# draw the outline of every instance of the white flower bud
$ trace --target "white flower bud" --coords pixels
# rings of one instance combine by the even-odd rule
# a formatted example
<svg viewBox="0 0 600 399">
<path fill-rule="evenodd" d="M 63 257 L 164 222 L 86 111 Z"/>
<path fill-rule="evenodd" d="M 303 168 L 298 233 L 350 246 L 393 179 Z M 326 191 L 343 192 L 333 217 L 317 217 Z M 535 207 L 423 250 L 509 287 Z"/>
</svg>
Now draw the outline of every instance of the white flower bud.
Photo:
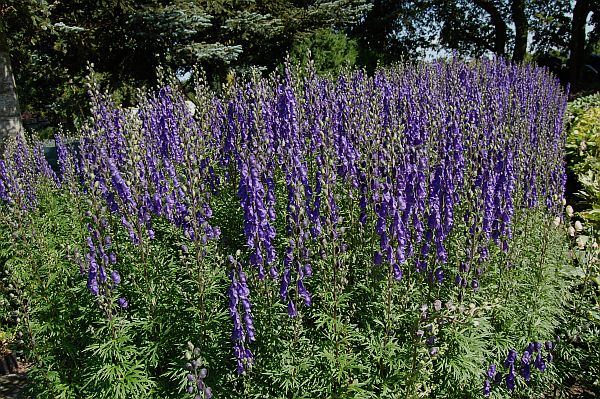
<svg viewBox="0 0 600 399">
<path fill-rule="evenodd" d="M 566 206 L 566 212 L 569 217 L 572 217 L 574 213 L 574 211 L 571 205 L 567 205 L 569 206 Z"/>
<path fill-rule="evenodd" d="M 571 226 L 569 226 L 567 230 L 567 231 L 569 235 L 569 236 L 574 237 L 575 233 L 575 229 Z"/>
<path fill-rule="evenodd" d="M 574 225 L 575 229 L 577 232 L 581 232 L 583 230 L 583 226 L 581 222 L 580 221 L 576 221 Z"/>
<path fill-rule="evenodd" d="M 561 222 L 560 217 L 555 217 L 553 221 L 553 224 L 557 227 L 559 226 Z"/>
</svg>

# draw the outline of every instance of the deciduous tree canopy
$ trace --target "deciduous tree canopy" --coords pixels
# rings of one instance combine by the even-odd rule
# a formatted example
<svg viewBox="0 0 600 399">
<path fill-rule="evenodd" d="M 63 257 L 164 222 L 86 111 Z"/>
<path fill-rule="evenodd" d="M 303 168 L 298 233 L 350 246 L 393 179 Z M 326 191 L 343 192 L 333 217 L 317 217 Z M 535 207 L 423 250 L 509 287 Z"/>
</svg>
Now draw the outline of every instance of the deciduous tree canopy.
<svg viewBox="0 0 600 399">
<path fill-rule="evenodd" d="M 84 115 L 87 96 L 83 82 L 88 61 L 93 63 L 102 85 L 126 103 L 135 100 L 135 88 L 155 84 L 157 66 L 162 65 L 183 74 L 200 65 L 212 80 L 221 82 L 230 69 L 245 69 L 253 65 L 272 70 L 281 63 L 287 52 L 312 47 L 313 55 L 326 70 L 346 64 L 330 57 L 351 57 L 350 62 L 369 67 L 406 58 L 424 57 L 454 51 L 463 56 L 478 57 L 491 53 L 518 61 L 532 58 L 548 66 L 551 58 L 568 65 L 563 78 L 577 84 L 586 58 L 600 39 L 600 0 L 557 0 L 550 2 L 543 0 L 206 0 L 199 1 L 181 0 L 105 0 L 94 2 L 83 0 L 6 0 L 0 8 L 0 17 L 5 27 L 23 110 L 47 115 L 55 120 L 72 120 L 74 115 Z"/>
<path fill-rule="evenodd" d="M 110 0 L 91 2 L 84 0 L 70 0 L 58 1 L 10 0 L 0 11 L 9 33 L 8 38 L 21 97 L 25 110 L 43 111 L 56 118 L 67 118 L 82 104 L 86 94 L 81 83 L 86 73 L 86 64 L 91 61 L 103 84 L 126 102 L 136 96 L 133 88 L 155 83 L 157 66 L 163 65 L 181 73 L 189 72 L 194 66 L 201 66 L 211 76 L 224 76 L 229 68 L 244 68 L 250 66 L 261 66 L 270 69 L 278 65 L 297 38 L 305 34 L 319 29 L 340 30 L 358 21 L 370 7 L 365 0 L 308 1 L 304 0 L 212 0 L 208 1 Z"/>
</svg>

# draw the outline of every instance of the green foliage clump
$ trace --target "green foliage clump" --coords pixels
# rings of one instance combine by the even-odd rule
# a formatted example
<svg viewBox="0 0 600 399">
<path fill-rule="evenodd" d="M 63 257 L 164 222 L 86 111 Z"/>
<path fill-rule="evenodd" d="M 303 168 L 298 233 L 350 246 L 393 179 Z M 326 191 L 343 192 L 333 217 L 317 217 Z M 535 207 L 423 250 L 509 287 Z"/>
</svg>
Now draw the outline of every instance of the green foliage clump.
<svg viewBox="0 0 600 399">
<path fill-rule="evenodd" d="M 567 139 L 567 168 L 577 185 L 575 191 L 578 199 L 576 208 L 582 212 L 578 213 L 584 218 L 594 223 L 595 227 L 600 227 L 600 94 L 581 98 L 569 104 L 570 120 Z"/>
<path fill-rule="evenodd" d="M 291 57 L 294 62 L 304 65 L 311 60 L 314 64 L 314 68 L 318 73 L 333 76 L 337 75 L 340 71 L 342 67 L 351 67 L 356 64 L 358 55 L 358 45 L 356 40 L 350 39 L 342 32 L 335 32 L 329 29 L 320 29 L 298 39 L 294 44 L 291 51 Z"/>
<path fill-rule="evenodd" d="M 600 328 L 600 251 L 598 231 L 594 227 L 593 223 L 582 224 L 571 208 L 567 206 L 568 226 L 568 233 L 571 238 L 570 245 L 570 252 L 572 260 L 571 266 L 564 269 L 563 273 L 571 283 L 569 304 L 567 316 L 561 329 L 562 335 L 567 342 L 560 350 L 561 356 L 565 361 L 557 367 L 559 372 L 570 378 L 572 382 L 585 387 L 598 394 L 600 389 Z"/>
<path fill-rule="evenodd" d="M 8 317 L 11 331 L 25 332 L 26 352 L 35 365 L 29 375 L 31 394 L 37 398 L 184 398 L 186 341 L 198 342 L 197 349 L 210 373 L 205 381 L 222 398 L 309 397 L 367 398 L 428 397 L 479 397 L 488 364 L 502 362 L 509 348 L 524 348 L 531 341 L 553 339 L 566 318 L 573 273 L 568 269 L 563 227 L 553 225 L 541 212 L 521 211 L 512 249 L 508 256 L 498 249 L 491 254 L 488 264 L 515 262 L 514 267 L 498 269 L 481 277 L 481 290 L 459 295 L 450 283 L 441 287 L 426 280 L 405 279 L 400 283 L 392 283 L 384 269 L 372 269 L 368 247 L 358 245 L 339 258 L 338 275 L 323 273 L 330 257 L 314 263 L 315 276 L 311 283 L 314 305 L 291 320 L 276 296 L 277 283 L 271 280 L 257 281 L 253 270 L 248 269 L 258 341 L 252 345 L 256 363 L 245 375 L 236 376 L 230 345 L 231 322 L 226 310 L 228 284 L 224 255 L 243 249 L 243 238 L 203 249 L 202 263 L 198 263 L 194 247 L 185 252 L 180 247 L 185 240 L 181 233 L 164 222 L 156 225 L 156 238 L 146 249 L 135 248 L 120 231 L 113 241 L 122 254 L 119 272 L 129 280 L 119 289 L 130 304 L 126 312 L 103 313 L 90 293 L 76 266 L 78 254 L 76 242 L 81 242 L 86 232 L 82 205 L 68 197 L 49 192 L 40 199 L 40 210 L 16 221 L 3 217 L 0 221 L 3 268 L 19 292 L 18 299 L 9 308 L 20 318 Z M 560 374 L 562 355 L 558 355 L 546 373 L 535 373 L 534 383 L 518 388 L 524 397 L 534 397 L 573 373 Z M 215 218 L 227 233 L 239 230 L 242 215 L 239 206 L 227 200 L 215 206 Z M 456 263 L 464 245 L 456 235 L 449 246 L 456 255 L 449 260 Z M 510 396 L 508 390 L 498 387 L 495 398 Z M 582 357 L 580 353 L 565 351 L 567 355 Z M 110 219 L 109 224 L 115 226 L 119 221 Z M 334 284 L 338 291 L 326 289 Z"/>
</svg>

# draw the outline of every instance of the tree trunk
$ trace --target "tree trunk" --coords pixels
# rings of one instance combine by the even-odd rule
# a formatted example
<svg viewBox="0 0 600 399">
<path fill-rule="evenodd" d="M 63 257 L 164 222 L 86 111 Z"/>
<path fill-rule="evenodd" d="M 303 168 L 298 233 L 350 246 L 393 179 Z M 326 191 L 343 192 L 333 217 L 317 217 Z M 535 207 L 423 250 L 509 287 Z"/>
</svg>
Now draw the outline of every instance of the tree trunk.
<svg viewBox="0 0 600 399">
<path fill-rule="evenodd" d="M 0 157 L 4 152 L 4 146 L 8 137 L 18 135 L 22 130 L 21 117 L 18 100 L 16 95 L 14 78 L 11 67 L 6 32 L 4 25 L 0 20 Z"/>
<path fill-rule="evenodd" d="M 494 51 L 497 55 L 502 56 L 505 54 L 506 43 L 507 39 L 507 27 L 505 22 L 502 17 L 501 13 L 493 2 L 489 0 L 473 0 L 475 5 L 481 8 L 490 15 L 491 21 L 494 27 L 495 34 L 494 47 Z"/>
<path fill-rule="evenodd" d="M 522 62 L 527 52 L 527 47 L 528 31 L 529 29 L 525 6 L 525 0 L 512 0 L 511 5 L 512 18 L 515 25 L 515 47 L 514 45 L 512 60 L 516 62 Z"/>
<path fill-rule="evenodd" d="M 587 18 L 591 10 L 591 0 L 577 0 L 574 7 L 571 28 L 571 35 L 569 47 L 569 51 L 570 51 L 568 63 L 569 81 L 572 86 L 576 88 L 579 83 L 581 76 L 581 72 L 584 64 L 585 56 L 586 35 L 585 30 Z"/>
</svg>

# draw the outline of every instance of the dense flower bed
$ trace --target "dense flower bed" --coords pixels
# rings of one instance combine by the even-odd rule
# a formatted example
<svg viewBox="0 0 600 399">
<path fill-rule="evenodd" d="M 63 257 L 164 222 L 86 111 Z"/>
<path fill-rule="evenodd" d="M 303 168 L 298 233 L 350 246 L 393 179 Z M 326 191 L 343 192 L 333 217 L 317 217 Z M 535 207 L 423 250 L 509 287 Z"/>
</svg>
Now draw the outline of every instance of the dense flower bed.
<svg viewBox="0 0 600 399">
<path fill-rule="evenodd" d="M 563 116 L 567 99 L 558 82 L 543 69 L 494 61 L 468 63 L 454 61 L 401 66 L 378 71 L 372 78 L 359 71 L 345 74 L 333 81 L 287 66 L 281 75 L 238 82 L 217 97 L 199 80 L 196 85 L 195 115 L 172 85 L 141 95 L 136 111 L 125 110 L 93 91 L 93 119 L 83 130 L 78 146 L 69 146 L 57 135 L 59 170 L 52 171 L 39 148 L 17 139 L 0 165 L 0 195 L 3 215 L 4 259 L 21 299 L 13 300 L 37 366 L 33 373 L 38 397 L 150 397 L 302 397 L 461 397 L 510 395 L 511 391 L 544 392 L 558 380 L 552 365 L 568 284 L 561 270 L 565 263 L 564 230 L 561 226 L 565 178 Z"/>
</svg>

